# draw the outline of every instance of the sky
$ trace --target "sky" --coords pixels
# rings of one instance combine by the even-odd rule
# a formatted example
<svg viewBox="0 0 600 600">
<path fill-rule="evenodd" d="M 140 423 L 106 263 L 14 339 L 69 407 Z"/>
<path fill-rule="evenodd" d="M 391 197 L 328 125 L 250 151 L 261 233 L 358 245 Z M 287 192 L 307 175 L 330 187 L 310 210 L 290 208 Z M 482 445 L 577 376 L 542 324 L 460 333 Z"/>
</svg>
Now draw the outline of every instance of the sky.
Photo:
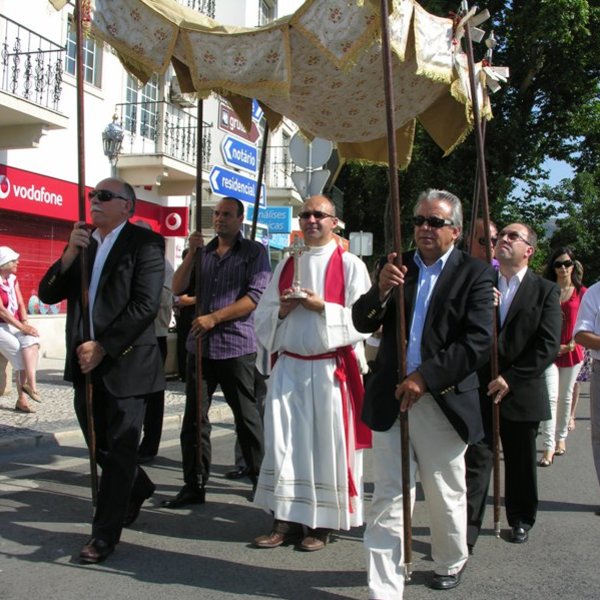
<svg viewBox="0 0 600 600">
<path fill-rule="evenodd" d="M 548 160 L 543 165 L 549 172 L 549 176 L 547 181 L 548 185 L 553 186 L 557 185 L 563 179 L 568 178 L 572 178 L 573 174 L 572 168 L 566 163 L 562 161 Z"/>
</svg>

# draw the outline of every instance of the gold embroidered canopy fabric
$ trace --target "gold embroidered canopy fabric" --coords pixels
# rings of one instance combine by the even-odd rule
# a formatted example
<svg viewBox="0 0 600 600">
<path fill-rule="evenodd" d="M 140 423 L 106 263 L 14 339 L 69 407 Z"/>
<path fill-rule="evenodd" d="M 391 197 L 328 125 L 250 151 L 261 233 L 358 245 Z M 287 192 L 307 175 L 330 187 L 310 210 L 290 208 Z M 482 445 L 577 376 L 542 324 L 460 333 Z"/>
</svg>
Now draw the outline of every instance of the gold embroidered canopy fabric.
<svg viewBox="0 0 600 600">
<path fill-rule="evenodd" d="M 205 97 L 213 91 L 226 96 L 248 127 L 251 119 L 251 99 L 256 98 L 261 104 L 272 128 L 276 127 L 283 115 L 294 121 L 306 134 L 335 141 L 343 157 L 387 162 L 386 120 L 381 50 L 379 0 L 308 0 L 293 14 L 264 27 L 251 29 L 224 26 L 171 0 L 96 0 L 92 14 L 92 33 L 116 49 L 125 67 L 144 82 L 154 73 L 162 73 L 173 63 L 183 91 L 194 91 Z M 416 118 L 420 121 L 439 146 L 448 153 L 468 134 L 472 118 L 465 56 L 453 37 L 453 21 L 431 15 L 412 0 L 396 0 L 389 18 L 393 56 L 393 73 L 399 164 L 409 163 Z M 480 64 L 476 71 L 482 115 L 491 116 L 483 76 Z"/>
</svg>

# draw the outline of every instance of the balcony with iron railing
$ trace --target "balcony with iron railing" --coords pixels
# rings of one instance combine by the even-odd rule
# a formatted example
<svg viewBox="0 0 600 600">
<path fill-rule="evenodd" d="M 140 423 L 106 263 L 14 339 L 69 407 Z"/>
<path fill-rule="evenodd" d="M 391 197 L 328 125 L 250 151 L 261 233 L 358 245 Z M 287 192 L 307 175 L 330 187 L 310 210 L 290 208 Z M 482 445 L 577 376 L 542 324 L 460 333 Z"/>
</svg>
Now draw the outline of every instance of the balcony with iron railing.
<svg viewBox="0 0 600 600">
<path fill-rule="evenodd" d="M 0 14 L 0 131 L 1 147 L 31 147 L 42 134 L 44 129 L 63 128 L 67 126 L 67 117 L 60 113 L 60 102 L 63 89 L 63 72 L 65 57 L 65 48 L 9 18 Z"/>
<path fill-rule="evenodd" d="M 132 103 L 123 103 L 116 106 L 117 121 L 121 123 L 125 135 L 122 143 L 118 166 L 120 170 L 128 170 L 128 181 L 137 185 L 157 183 L 162 185 L 163 181 L 173 187 L 175 183 L 179 184 L 178 189 L 189 189 L 187 193 L 191 193 L 191 186 L 196 178 L 199 128 L 197 116 L 167 101 L 144 101 Z M 202 126 L 202 157 L 201 166 L 203 171 L 211 170 L 212 124 L 204 122 Z M 162 194 L 170 193 L 167 188 L 163 187 Z"/>
</svg>

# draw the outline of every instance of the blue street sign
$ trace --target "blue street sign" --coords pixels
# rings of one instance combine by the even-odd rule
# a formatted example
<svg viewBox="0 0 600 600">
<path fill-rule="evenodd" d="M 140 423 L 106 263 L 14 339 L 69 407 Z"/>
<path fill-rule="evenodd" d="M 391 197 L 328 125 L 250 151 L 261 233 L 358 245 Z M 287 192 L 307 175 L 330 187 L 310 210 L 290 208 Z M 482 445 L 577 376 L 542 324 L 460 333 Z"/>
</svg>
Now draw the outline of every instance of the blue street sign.
<svg viewBox="0 0 600 600">
<path fill-rule="evenodd" d="M 252 119 L 258 122 L 262 117 L 264 113 L 258 103 L 255 99 L 253 99 L 252 104 Z"/>
<path fill-rule="evenodd" d="M 222 155 L 226 164 L 231 167 L 244 169 L 254 173 L 257 171 L 258 155 L 256 147 L 239 139 L 227 135 L 222 141 L 221 146 Z"/>
<path fill-rule="evenodd" d="M 290 233 L 292 230 L 292 207 L 284 206 L 271 206 L 266 208 L 259 208 L 258 222 L 268 225 L 269 233 Z M 252 204 L 246 211 L 246 217 L 250 222 L 253 218 L 254 208 Z"/>
<path fill-rule="evenodd" d="M 248 203 L 254 203 L 256 191 L 257 182 L 234 171 L 232 171 L 221 166 L 213 166 L 209 175 L 209 182 L 213 193 L 224 196 L 229 196 Z M 266 189 L 263 183 L 261 187 L 260 207 L 266 207 Z"/>
</svg>

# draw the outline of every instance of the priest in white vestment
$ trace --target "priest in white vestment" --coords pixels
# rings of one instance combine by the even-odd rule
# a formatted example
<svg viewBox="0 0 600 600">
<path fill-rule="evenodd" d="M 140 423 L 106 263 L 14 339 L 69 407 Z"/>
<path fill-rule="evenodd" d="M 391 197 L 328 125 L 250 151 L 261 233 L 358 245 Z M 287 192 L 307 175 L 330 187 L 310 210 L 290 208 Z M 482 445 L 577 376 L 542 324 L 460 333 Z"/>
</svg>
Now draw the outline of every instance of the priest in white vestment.
<svg viewBox="0 0 600 600">
<path fill-rule="evenodd" d="M 275 516 L 272 532 L 253 540 L 256 547 L 273 548 L 292 541 L 300 541 L 300 549 L 310 551 L 323 549 L 332 530 L 346 529 L 363 524 L 362 479 L 362 448 L 370 446 L 370 432 L 359 418 L 363 393 L 357 355 L 363 355 L 362 341 L 369 336 L 357 332 L 352 323 L 351 307 L 355 300 L 370 288 L 370 279 L 365 264 L 355 255 L 342 251 L 332 235 L 337 223 L 333 204 L 325 196 L 312 196 L 304 205 L 299 215 L 305 248 L 295 261 L 291 257 L 279 264 L 255 311 L 255 327 L 259 342 L 277 358 L 269 380 L 265 412 L 265 451 L 254 502 Z M 303 299 L 287 299 L 297 276 L 307 297 Z M 294 261 L 299 273 L 294 273 Z"/>
</svg>

